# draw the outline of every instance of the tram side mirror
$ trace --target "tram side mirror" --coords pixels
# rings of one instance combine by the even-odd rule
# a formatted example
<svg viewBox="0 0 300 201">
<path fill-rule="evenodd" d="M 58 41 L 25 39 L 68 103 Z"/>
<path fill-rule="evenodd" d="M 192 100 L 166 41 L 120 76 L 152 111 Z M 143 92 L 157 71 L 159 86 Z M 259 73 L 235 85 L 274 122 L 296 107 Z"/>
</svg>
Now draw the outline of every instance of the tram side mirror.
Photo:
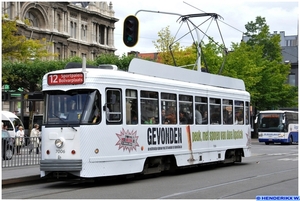
<svg viewBox="0 0 300 201">
<path fill-rule="evenodd" d="M 103 111 L 106 111 L 106 107 L 107 108 L 105 104 L 103 107 Z"/>
</svg>

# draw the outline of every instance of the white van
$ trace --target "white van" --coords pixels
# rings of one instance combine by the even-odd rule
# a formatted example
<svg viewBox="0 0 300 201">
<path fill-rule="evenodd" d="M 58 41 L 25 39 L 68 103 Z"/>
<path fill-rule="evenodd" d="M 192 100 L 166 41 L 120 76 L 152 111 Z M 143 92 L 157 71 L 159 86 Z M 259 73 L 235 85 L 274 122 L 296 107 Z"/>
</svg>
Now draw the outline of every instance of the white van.
<svg viewBox="0 0 300 201">
<path fill-rule="evenodd" d="M 10 136 L 14 138 L 16 134 L 17 128 L 19 126 L 25 127 L 24 126 L 22 122 L 14 113 L 7 111 L 2 111 L 2 120 L 3 126 L 7 126 L 7 131 L 9 132 Z"/>
</svg>

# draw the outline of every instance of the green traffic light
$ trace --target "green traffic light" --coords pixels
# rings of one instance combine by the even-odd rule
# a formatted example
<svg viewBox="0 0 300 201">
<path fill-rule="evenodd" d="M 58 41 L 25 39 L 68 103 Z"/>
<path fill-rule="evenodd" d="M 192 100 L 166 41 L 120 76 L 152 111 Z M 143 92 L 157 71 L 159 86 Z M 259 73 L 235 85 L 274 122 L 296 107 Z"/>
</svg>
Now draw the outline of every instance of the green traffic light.
<svg viewBox="0 0 300 201">
<path fill-rule="evenodd" d="M 127 41 L 131 41 L 130 42 L 134 39 L 132 37 L 128 36 L 127 39 Z"/>
<path fill-rule="evenodd" d="M 123 41 L 126 46 L 131 47 L 132 47 L 137 44 L 138 40 L 139 22 L 137 18 L 135 16 L 131 15 L 125 18 L 123 25 Z"/>
</svg>

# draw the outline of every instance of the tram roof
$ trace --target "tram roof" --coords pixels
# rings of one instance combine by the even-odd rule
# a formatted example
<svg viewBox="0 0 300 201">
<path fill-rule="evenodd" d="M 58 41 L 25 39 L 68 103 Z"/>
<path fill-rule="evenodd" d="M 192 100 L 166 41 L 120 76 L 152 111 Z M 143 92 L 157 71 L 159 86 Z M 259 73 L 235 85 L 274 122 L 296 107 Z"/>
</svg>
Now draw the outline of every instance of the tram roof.
<svg viewBox="0 0 300 201">
<path fill-rule="evenodd" d="M 240 79 L 217 75 L 199 71 L 191 70 L 173 66 L 149 61 L 141 59 L 135 58 L 130 63 L 128 71 L 133 73 L 169 79 L 182 81 L 186 82 L 202 84 L 212 86 L 227 88 L 241 90 L 245 91 L 244 81 Z"/>
<path fill-rule="evenodd" d="M 108 75 L 125 76 L 118 73 L 125 73 L 134 74 L 142 76 L 154 77 L 159 78 L 178 81 L 182 81 L 188 83 L 200 84 L 210 86 L 232 89 L 238 90 L 245 91 L 245 86 L 243 80 L 219 75 L 212 74 L 205 72 L 196 71 L 159 63 L 136 58 L 134 58 L 131 62 L 129 66 L 128 72 L 124 71 L 119 71 L 116 66 L 112 65 L 108 65 L 94 66 L 86 65 L 86 69 L 91 69 L 87 71 L 92 71 L 92 75 L 97 76 L 98 72 L 102 74 L 105 70 L 107 76 Z M 77 73 L 80 68 L 82 72 L 86 71 L 82 68 L 82 64 L 76 63 L 69 63 L 64 70 L 61 70 L 50 72 L 43 77 L 46 82 L 48 74 L 59 73 L 70 73 L 76 71 Z"/>
</svg>

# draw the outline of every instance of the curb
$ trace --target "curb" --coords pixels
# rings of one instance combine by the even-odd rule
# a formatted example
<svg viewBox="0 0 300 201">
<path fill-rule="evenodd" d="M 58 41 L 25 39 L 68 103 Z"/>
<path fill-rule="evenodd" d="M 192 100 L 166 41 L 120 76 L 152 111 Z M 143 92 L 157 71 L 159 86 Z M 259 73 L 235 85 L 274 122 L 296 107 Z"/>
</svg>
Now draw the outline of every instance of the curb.
<svg viewBox="0 0 300 201">
<path fill-rule="evenodd" d="M 41 175 L 37 175 L 33 176 L 30 176 L 17 178 L 13 178 L 4 180 L 2 180 L 2 187 L 8 185 L 19 183 L 21 183 L 33 181 L 42 180 L 40 176 Z"/>
</svg>

